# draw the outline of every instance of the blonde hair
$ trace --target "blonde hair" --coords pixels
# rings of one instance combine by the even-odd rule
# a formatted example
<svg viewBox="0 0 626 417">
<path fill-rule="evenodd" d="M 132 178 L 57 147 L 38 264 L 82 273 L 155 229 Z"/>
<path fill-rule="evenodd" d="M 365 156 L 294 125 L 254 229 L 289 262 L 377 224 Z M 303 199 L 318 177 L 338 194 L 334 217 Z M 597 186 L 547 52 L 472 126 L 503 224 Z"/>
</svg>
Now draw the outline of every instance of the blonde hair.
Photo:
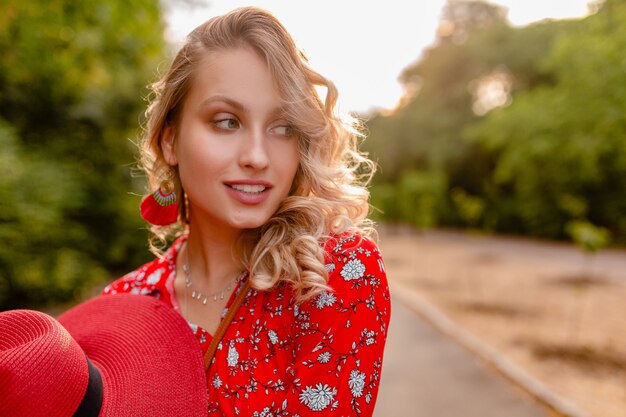
<svg viewBox="0 0 626 417">
<path fill-rule="evenodd" d="M 299 303 L 327 290 L 328 273 L 324 264 L 324 250 L 321 243 L 332 234 L 353 233 L 369 235 L 373 230 L 367 217 L 369 210 L 367 185 L 375 169 L 374 164 L 356 149 L 360 136 L 358 123 L 346 124 L 334 113 L 338 95 L 334 84 L 310 68 L 306 58 L 297 48 L 293 40 L 281 23 L 270 13 L 254 7 L 244 7 L 211 19 L 192 31 L 165 75 L 152 86 L 155 95 L 147 111 L 147 128 L 141 144 L 141 164 L 148 176 L 151 189 L 155 189 L 167 177 L 173 178 L 180 196 L 184 195 L 176 169 L 170 167 L 164 158 L 161 146 L 162 133 L 168 125 L 176 126 L 181 114 L 185 97 L 192 86 L 194 70 L 206 53 L 240 47 L 250 47 L 265 60 L 285 103 L 287 120 L 295 127 L 301 160 L 289 196 L 283 201 L 274 215 L 261 227 L 244 231 L 238 244 L 240 260 L 249 271 L 252 287 L 261 290 L 269 290 L 283 283 L 291 285 Z M 184 232 L 186 220 L 186 200 L 179 197 L 180 204 L 179 223 L 169 227 L 152 227 L 153 237 L 162 242 L 169 236 L 177 236 Z M 316 87 L 326 88 L 324 101 L 317 92 Z"/>
</svg>

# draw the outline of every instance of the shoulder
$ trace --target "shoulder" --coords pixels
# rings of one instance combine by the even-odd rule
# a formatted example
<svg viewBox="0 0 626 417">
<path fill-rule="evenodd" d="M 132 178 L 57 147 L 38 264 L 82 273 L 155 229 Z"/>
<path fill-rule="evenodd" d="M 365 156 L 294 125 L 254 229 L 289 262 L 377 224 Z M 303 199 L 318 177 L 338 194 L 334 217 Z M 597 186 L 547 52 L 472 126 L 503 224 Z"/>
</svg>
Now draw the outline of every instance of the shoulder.
<svg viewBox="0 0 626 417">
<path fill-rule="evenodd" d="M 378 247 L 374 241 L 367 237 L 359 234 L 344 234 L 337 236 L 333 236 L 325 243 L 326 267 L 329 273 L 329 285 L 333 290 L 353 292 L 361 287 L 368 287 L 381 288 L 384 292 L 388 292 L 386 272 L 382 256 Z"/>
<path fill-rule="evenodd" d="M 176 257 L 177 251 L 180 245 L 178 240 L 172 247 L 161 256 L 145 264 L 133 271 L 128 273 L 105 287 L 102 292 L 103 295 L 126 293 L 145 295 L 158 295 L 166 290 L 166 284 L 171 274 L 175 271 L 176 265 Z"/>
<path fill-rule="evenodd" d="M 330 291 L 323 293 L 306 303 L 309 307 L 311 314 L 317 316 L 318 320 L 322 320 L 322 316 L 327 316 L 331 321 L 344 316 L 349 320 L 376 320 L 385 331 L 388 324 L 391 309 L 389 289 L 384 263 L 379 249 L 375 242 L 368 237 L 358 234 L 343 234 L 330 237 L 324 244 L 326 260 L 325 264 L 329 274 L 328 284 Z"/>
<path fill-rule="evenodd" d="M 330 279 L 338 275 L 345 281 L 350 281 L 357 280 L 366 275 L 366 272 L 382 275 L 386 275 L 384 265 L 380 251 L 378 247 L 374 241 L 364 235 L 353 233 L 347 233 L 339 235 L 331 235 L 324 243 L 324 247 L 326 258 L 326 267 L 329 273 Z"/>
</svg>

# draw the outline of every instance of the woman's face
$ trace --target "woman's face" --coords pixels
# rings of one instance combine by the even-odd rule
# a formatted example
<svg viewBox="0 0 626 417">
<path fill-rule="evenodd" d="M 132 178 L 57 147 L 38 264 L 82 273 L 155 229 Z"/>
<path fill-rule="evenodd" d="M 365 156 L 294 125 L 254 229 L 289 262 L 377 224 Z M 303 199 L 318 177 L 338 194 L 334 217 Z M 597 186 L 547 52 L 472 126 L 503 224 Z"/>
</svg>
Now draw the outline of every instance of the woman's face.
<svg viewBox="0 0 626 417">
<path fill-rule="evenodd" d="M 264 224 L 276 211 L 283 199 L 288 195 L 299 164 L 298 140 L 282 111 L 283 103 L 265 61 L 249 48 L 238 49 L 209 53 L 199 65 L 190 90 L 185 100 L 180 120 L 175 132 L 170 128 L 165 130 L 162 144 L 165 158 L 170 165 L 178 165 L 181 182 L 189 200 L 192 227 L 195 222 L 209 223 L 212 227 L 236 229 L 256 228 Z"/>
</svg>

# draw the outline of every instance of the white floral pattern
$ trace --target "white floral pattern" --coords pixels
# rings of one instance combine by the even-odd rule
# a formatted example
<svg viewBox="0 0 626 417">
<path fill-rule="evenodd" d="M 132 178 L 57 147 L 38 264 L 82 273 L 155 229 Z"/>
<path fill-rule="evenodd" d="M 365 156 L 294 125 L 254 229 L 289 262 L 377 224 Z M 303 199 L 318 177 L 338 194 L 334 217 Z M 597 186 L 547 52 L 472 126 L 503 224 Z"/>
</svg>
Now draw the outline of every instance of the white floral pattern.
<svg viewBox="0 0 626 417">
<path fill-rule="evenodd" d="M 359 371 L 355 369 L 351 371 L 349 379 L 348 384 L 353 396 L 356 398 L 358 398 L 362 396 L 365 385 L 365 377 L 366 377 L 365 373 Z"/>
<path fill-rule="evenodd" d="M 337 299 L 334 294 L 327 292 L 323 292 L 316 298 L 315 303 L 316 307 L 319 309 L 332 306 L 337 300 Z"/>
<path fill-rule="evenodd" d="M 164 272 L 164 268 L 160 268 L 153 272 L 147 277 L 146 282 L 151 285 L 153 285 L 157 283 L 161 278 Z"/>
<path fill-rule="evenodd" d="M 251 289 L 219 344 L 207 378 L 209 399 L 207 408 L 209 416 L 303 417 L 330 414 L 339 416 L 362 417 L 372 415 L 379 386 L 383 354 L 391 307 L 386 277 L 380 252 L 374 243 L 357 235 L 332 236 L 325 244 L 326 258 L 324 263 L 329 274 L 329 289 L 303 304 L 296 304 L 292 293 L 287 286 L 266 292 Z M 168 291 L 175 276 L 177 252 L 184 241 L 183 236 L 163 256 L 126 275 L 105 288 L 104 295 L 122 292 L 151 295 L 174 307 L 176 297 Z M 203 350 L 207 348 L 213 338 L 201 327 L 190 324 Z M 222 315 L 226 315 L 232 297 Z"/>
<path fill-rule="evenodd" d="M 365 267 L 361 261 L 357 259 L 353 259 L 346 263 L 343 267 L 341 272 L 341 276 L 347 281 L 354 280 L 362 278 L 365 272 Z"/>
<path fill-rule="evenodd" d="M 278 343 L 278 337 L 275 331 L 273 330 L 269 330 L 268 332 L 268 336 L 271 343 L 274 344 Z"/>
<path fill-rule="evenodd" d="M 299 394 L 300 401 L 314 411 L 320 411 L 326 409 L 332 402 L 334 397 L 337 393 L 337 389 L 329 386 L 326 384 L 319 383 L 314 387 L 308 386 Z"/>
<path fill-rule="evenodd" d="M 324 352 L 320 354 L 317 359 L 319 363 L 323 363 L 324 364 L 329 362 L 331 357 L 331 356 L 330 352 Z"/>
<path fill-rule="evenodd" d="M 236 367 L 238 362 L 239 356 L 239 354 L 234 345 L 230 345 L 229 348 L 227 358 L 227 363 L 229 367 Z"/>
</svg>

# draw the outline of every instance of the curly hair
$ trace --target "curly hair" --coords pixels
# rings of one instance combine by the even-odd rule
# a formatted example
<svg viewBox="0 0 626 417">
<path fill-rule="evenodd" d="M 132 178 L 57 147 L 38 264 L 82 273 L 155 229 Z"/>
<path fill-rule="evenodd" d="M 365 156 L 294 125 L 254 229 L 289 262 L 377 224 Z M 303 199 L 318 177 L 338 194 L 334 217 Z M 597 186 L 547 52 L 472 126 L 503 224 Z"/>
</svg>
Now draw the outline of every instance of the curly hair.
<svg viewBox="0 0 626 417">
<path fill-rule="evenodd" d="M 161 143 L 164 129 L 179 122 L 185 97 L 192 86 L 194 72 L 199 62 L 212 52 L 240 47 L 251 48 L 265 61 L 276 83 L 286 109 L 286 118 L 294 127 L 297 135 L 300 163 L 290 192 L 270 219 L 261 227 L 244 230 L 238 242 L 237 255 L 250 274 L 252 288 L 267 291 L 283 283 L 291 285 L 297 300 L 301 302 L 327 290 L 328 273 L 324 264 L 324 251 L 322 242 L 334 234 L 351 233 L 369 235 L 374 231 L 368 218 L 369 208 L 367 187 L 376 165 L 357 149 L 362 130 L 356 119 L 346 123 L 336 114 L 337 90 L 333 83 L 312 69 L 283 25 L 270 13 L 254 7 L 243 7 L 209 20 L 192 31 L 175 57 L 166 74 L 152 86 L 154 97 L 146 112 L 147 124 L 140 146 L 141 165 L 147 174 L 151 189 L 155 189 L 165 178 L 173 178 L 180 197 L 185 195 L 176 168 L 170 167 L 164 158 Z M 152 226 L 151 248 L 156 251 L 156 243 L 185 232 L 187 207 L 184 198 L 180 198 L 179 222 L 169 227 Z M 324 99 L 318 92 L 319 87 L 326 90 Z"/>
</svg>

